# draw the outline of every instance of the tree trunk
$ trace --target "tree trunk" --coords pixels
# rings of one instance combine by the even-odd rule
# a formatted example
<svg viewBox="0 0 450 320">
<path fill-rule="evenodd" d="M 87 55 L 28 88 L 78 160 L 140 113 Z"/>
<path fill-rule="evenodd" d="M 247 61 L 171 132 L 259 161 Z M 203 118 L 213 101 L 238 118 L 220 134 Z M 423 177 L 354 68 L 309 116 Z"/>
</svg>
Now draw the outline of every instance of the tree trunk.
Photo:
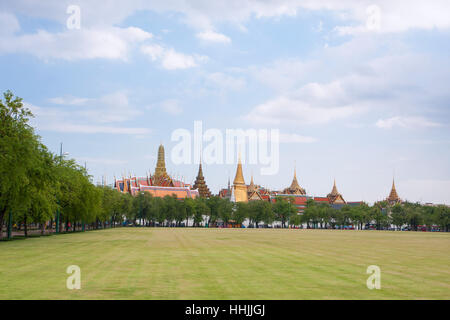
<svg viewBox="0 0 450 320">
<path fill-rule="evenodd" d="M 45 231 L 45 223 L 41 223 L 41 235 L 44 235 Z"/>
<path fill-rule="evenodd" d="M 3 237 L 3 226 L 4 218 L 6 211 L 6 209 L 4 212 L 0 213 L 0 241 Z"/>
<path fill-rule="evenodd" d="M 24 221 L 24 234 L 26 238 L 28 235 L 27 221 L 27 217 L 25 214 Z"/>
</svg>

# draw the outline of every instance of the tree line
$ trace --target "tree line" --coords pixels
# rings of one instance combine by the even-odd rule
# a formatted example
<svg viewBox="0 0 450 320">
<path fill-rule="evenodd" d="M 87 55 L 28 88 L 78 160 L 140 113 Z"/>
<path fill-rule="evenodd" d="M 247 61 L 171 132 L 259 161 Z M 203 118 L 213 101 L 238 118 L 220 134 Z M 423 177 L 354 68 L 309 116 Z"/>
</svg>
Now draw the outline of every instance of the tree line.
<svg viewBox="0 0 450 320">
<path fill-rule="evenodd" d="M 277 197 L 274 202 L 264 201 L 251 201 L 247 203 L 234 203 L 229 200 L 214 196 L 207 199 L 199 198 L 194 199 L 188 198 L 179 200 L 174 196 L 159 198 L 145 192 L 133 196 L 119 192 L 111 187 L 94 185 L 86 169 L 79 165 L 73 159 L 66 159 L 49 151 L 29 123 L 33 113 L 22 104 L 22 99 L 7 91 L 0 103 L 0 237 L 2 239 L 5 227 L 9 238 L 13 232 L 22 231 L 26 237 L 31 226 L 42 233 L 78 231 L 128 225 L 153 226 L 238 226 L 247 220 L 249 227 L 260 227 L 274 224 L 283 228 L 290 227 L 325 228 L 345 228 L 351 225 L 358 229 L 375 228 L 380 230 L 389 228 L 393 225 L 398 229 L 418 230 L 420 225 L 428 230 L 437 229 L 449 232 L 450 222 L 450 209 L 446 206 L 433 207 L 410 203 L 398 204 L 390 206 L 385 202 L 376 203 L 372 206 L 363 203 L 357 206 L 346 205 L 339 209 L 334 209 L 328 204 L 308 200 L 302 215 L 298 214 L 298 209 L 293 203 L 293 198 Z"/>
<path fill-rule="evenodd" d="M 357 205 L 343 205 L 340 209 L 333 208 L 329 203 L 318 203 L 311 199 L 307 201 L 303 213 L 299 214 L 298 209 L 293 203 L 293 197 L 276 197 L 273 202 L 260 200 L 256 201 L 234 203 L 229 200 L 214 196 L 207 199 L 200 198 L 179 200 L 175 197 L 167 196 L 163 198 L 154 198 L 151 194 L 143 192 L 134 198 L 128 212 L 123 217 L 128 224 L 150 226 L 239 226 L 245 221 L 248 226 L 256 228 L 260 227 L 275 226 L 282 228 L 295 227 L 317 229 L 340 229 L 349 228 L 362 230 L 367 229 L 385 230 L 389 229 L 406 230 L 449 231 L 450 225 L 450 208 L 444 205 L 436 206 L 427 206 L 416 203 L 404 203 L 391 206 L 386 201 L 378 202 L 371 206 L 365 203 L 361 203 Z"/>
</svg>

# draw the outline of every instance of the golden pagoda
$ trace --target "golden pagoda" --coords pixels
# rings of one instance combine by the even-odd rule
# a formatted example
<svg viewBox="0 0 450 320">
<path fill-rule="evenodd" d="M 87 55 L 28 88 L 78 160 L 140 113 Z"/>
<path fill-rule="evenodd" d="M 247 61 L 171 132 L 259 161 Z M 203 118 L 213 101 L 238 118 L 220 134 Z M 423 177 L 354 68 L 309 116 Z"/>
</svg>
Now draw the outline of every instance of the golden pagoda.
<svg viewBox="0 0 450 320">
<path fill-rule="evenodd" d="M 340 204 L 344 204 L 346 203 L 343 197 L 342 196 L 338 191 L 336 186 L 336 182 L 334 179 L 334 184 L 331 193 L 328 194 L 327 197 L 328 198 L 330 203 L 332 204 L 336 203 Z"/>
<path fill-rule="evenodd" d="M 241 159 L 240 155 L 239 154 L 238 164 L 235 178 L 233 184 L 234 201 L 237 202 L 248 202 L 248 199 L 247 186 L 244 179 L 243 174 Z"/>
<path fill-rule="evenodd" d="M 166 177 L 167 176 L 165 164 L 165 155 L 164 146 L 161 144 L 159 147 L 158 152 L 158 156 L 157 163 L 154 176 L 157 178 L 164 177 Z"/>
<path fill-rule="evenodd" d="M 282 193 L 287 194 L 306 195 L 306 190 L 301 187 L 300 186 L 297 180 L 296 173 L 296 169 L 294 169 L 294 175 L 293 180 L 290 186 L 282 191 L 284 192 Z"/>
<path fill-rule="evenodd" d="M 165 154 L 164 147 L 161 143 L 158 149 L 158 156 L 157 163 L 153 177 L 152 176 L 153 185 L 160 186 L 168 186 L 172 187 L 174 186 L 173 182 L 171 178 L 167 173 L 166 171 L 165 160 Z"/>
<path fill-rule="evenodd" d="M 397 203 L 401 203 L 402 202 L 396 191 L 394 179 L 393 180 L 392 187 L 389 195 L 387 199 L 388 203 L 392 205 Z"/>
<path fill-rule="evenodd" d="M 199 192 L 200 197 L 204 198 L 208 198 L 211 197 L 211 193 L 205 182 L 205 181 L 202 170 L 202 164 L 200 161 L 198 174 L 195 181 L 195 182 L 193 186 L 193 189 L 197 189 Z"/>
</svg>

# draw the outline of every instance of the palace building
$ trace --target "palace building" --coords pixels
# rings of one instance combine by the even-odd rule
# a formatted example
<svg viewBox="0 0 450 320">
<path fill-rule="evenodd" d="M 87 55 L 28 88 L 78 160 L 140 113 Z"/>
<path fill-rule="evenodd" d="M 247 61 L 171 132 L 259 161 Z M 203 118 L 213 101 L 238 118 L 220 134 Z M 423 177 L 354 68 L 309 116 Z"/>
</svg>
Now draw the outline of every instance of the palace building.
<svg viewBox="0 0 450 320">
<path fill-rule="evenodd" d="M 148 192 L 156 197 L 163 197 L 167 195 L 171 196 L 175 195 L 178 199 L 193 198 L 200 196 L 199 192 L 200 191 L 190 185 L 183 182 L 183 181 L 174 179 L 168 175 L 166 171 L 164 145 L 159 145 L 157 163 L 154 175 L 148 175 L 145 177 L 131 177 L 127 178 L 123 177 L 120 181 L 115 179 L 114 188 L 123 193 L 128 193 L 134 196 L 142 192 Z"/>
</svg>

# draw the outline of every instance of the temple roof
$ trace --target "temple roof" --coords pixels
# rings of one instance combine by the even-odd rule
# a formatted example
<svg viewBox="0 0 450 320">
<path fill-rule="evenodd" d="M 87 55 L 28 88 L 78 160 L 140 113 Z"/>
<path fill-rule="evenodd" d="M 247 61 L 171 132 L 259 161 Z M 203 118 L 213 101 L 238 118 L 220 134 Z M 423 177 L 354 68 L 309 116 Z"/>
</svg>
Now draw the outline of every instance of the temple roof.
<svg viewBox="0 0 450 320">
<path fill-rule="evenodd" d="M 294 169 L 294 177 L 290 187 L 288 188 L 295 190 L 293 189 L 298 189 L 300 188 L 296 175 L 296 169 Z"/>
<path fill-rule="evenodd" d="M 390 202 L 400 202 L 401 200 L 397 193 L 395 186 L 395 182 L 393 178 L 392 187 L 390 193 L 387 199 Z"/>
<path fill-rule="evenodd" d="M 331 193 L 328 194 L 327 197 L 329 199 L 330 203 L 341 202 L 341 203 L 345 203 L 345 201 L 342 196 L 338 191 L 336 185 L 336 180 L 334 180 L 333 188 L 332 189 Z"/>
<path fill-rule="evenodd" d="M 239 154 L 238 164 L 235 178 L 233 183 L 234 185 L 241 184 L 245 185 L 245 180 L 244 180 L 242 167 L 241 158 Z"/>
<path fill-rule="evenodd" d="M 287 188 L 282 192 L 289 194 L 302 194 L 302 195 L 306 194 L 306 192 L 299 184 L 296 175 L 296 169 L 294 169 L 294 175 L 293 180 L 289 188 Z"/>
<path fill-rule="evenodd" d="M 248 187 L 248 192 L 251 193 L 255 191 L 256 191 L 257 188 L 256 187 L 253 180 L 253 174 L 251 177 L 251 181 L 249 186 Z"/>
</svg>

